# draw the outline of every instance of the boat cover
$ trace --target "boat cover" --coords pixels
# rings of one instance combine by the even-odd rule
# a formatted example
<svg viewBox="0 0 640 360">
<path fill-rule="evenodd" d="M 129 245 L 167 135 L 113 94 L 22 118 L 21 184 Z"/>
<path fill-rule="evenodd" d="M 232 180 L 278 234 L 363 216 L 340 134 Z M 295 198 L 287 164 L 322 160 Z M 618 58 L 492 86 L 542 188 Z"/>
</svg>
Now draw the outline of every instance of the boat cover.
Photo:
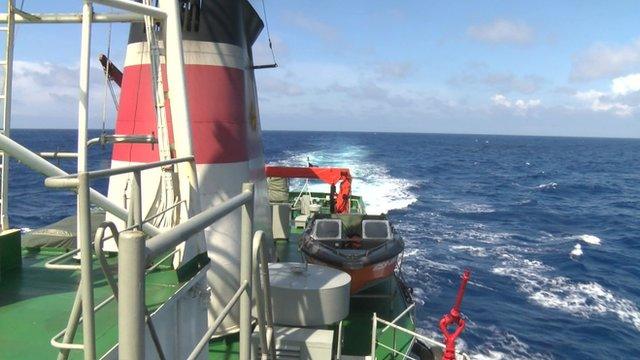
<svg viewBox="0 0 640 360">
<path fill-rule="evenodd" d="M 22 235 L 22 248 L 60 248 L 68 250 L 72 250 L 76 249 L 77 230 L 76 225 L 76 216 L 70 216 L 50 225 L 28 232 Z M 99 225 L 105 221 L 105 211 L 96 211 L 91 213 L 91 233 L 93 237 Z"/>
</svg>

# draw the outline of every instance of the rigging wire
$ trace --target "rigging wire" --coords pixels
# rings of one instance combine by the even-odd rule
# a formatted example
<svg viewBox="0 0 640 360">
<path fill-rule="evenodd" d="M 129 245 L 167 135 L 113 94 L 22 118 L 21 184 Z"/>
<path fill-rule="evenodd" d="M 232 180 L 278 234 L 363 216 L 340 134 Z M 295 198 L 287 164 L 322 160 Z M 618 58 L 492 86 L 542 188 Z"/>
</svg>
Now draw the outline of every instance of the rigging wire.
<svg viewBox="0 0 640 360">
<path fill-rule="evenodd" d="M 111 49 L 112 29 L 112 23 L 109 23 L 108 27 L 107 42 L 107 60 L 105 68 L 104 66 L 105 83 L 103 100 L 102 117 L 102 135 L 105 135 L 106 129 L 107 105 L 107 101 L 108 89 L 109 89 L 114 100 L 115 105 L 117 110 L 117 104 L 115 101 L 115 96 L 113 88 L 109 78 L 109 70 L 111 66 L 110 53 Z"/>
<path fill-rule="evenodd" d="M 265 26 L 267 34 L 269 47 L 271 51 L 273 62 L 273 63 L 277 65 L 277 63 L 270 33 L 270 30 L 268 21 L 266 8 L 265 4 L 265 0 L 261 0 L 262 4 L 264 20 L 265 20 Z"/>
</svg>

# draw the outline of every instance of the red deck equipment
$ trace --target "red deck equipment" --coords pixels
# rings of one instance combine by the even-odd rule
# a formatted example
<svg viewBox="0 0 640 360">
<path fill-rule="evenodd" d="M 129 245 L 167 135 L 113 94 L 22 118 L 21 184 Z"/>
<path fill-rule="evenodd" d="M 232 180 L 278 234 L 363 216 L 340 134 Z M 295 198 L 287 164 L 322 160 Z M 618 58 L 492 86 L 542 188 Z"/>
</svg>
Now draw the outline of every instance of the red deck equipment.
<svg viewBox="0 0 640 360">
<path fill-rule="evenodd" d="M 335 213 L 348 213 L 350 208 L 351 182 L 352 178 L 349 169 L 345 168 L 313 167 L 293 167 L 265 166 L 265 172 L 267 177 L 296 178 L 316 179 L 321 180 L 331 185 L 331 203 L 335 203 Z M 340 181 L 340 191 L 334 200 L 335 186 Z"/>
<path fill-rule="evenodd" d="M 446 348 L 442 358 L 442 360 L 455 360 L 455 342 L 457 338 L 462 332 L 465 326 L 465 320 L 461 317 L 460 308 L 466 285 L 470 277 L 470 270 L 465 270 L 461 278 L 461 282 L 456 299 L 456 302 L 448 314 L 443 315 L 439 324 L 440 329 L 444 336 Z M 448 331 L 448 326 L 455 325 L 456 329 L 452 332 Z"/>
</svg>

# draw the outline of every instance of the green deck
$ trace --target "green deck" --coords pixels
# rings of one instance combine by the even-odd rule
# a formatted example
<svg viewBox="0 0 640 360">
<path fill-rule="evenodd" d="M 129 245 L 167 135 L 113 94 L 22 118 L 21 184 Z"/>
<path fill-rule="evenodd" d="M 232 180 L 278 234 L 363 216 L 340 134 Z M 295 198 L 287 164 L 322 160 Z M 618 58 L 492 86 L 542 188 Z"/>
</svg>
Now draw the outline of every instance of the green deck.
<svg viewBox="0 0 640 360">
<path fill-rule="evenodd" d="M 0 359 L 46 359 L 55 358 L 58 351 L 50 345 L 50 339 L 66 326 L 78 284 L 79 275 L 77 271 L 51 270 L 44 267 L 44 263 L 61 254 L 60 252 L 43 250 L 38 252 L 22 251 L 22 268 L 11 272 L 4 272 L 0 281 L 0 350 Z M 181 285 L 175 271 L 161 268 L 146 276 L 146 302 L 149 309 L 154 310 L 167 300 Z M 103 355 L 117 343 L 117 303 L 113 301 L 96 312 L 96 343 L 98 356 Z M 96 261 L 94 265 L 94 278 L 95 300 L 97 304 L 108 298 L 112 293 Z M 70 358 L 82 358 L 82 353 L 72 350 Z M 82 333 L 80 325 L 75 342 L 82 342 Z"/>
<path fill-rule="evenodd" d="M 4 269 L 0 274 L 0 359 L 47 359 L 56 357 L 58 351 L 50 345 L 51 338 L 65 328 L 78 284 L 79 276 L 77 271 L 54 270 L 46 269 L 44 264 L 62 252 L 49 249 L 37 251 L 22 249 L 22 266 L 16 269 Z M 343 354 L 364 356 L 370 354 L 372 316 L 374 312 L 383 319 L 392 320 L 408 306 L 396 280 L 392 278 L 358 295 L 374 295 L 374 297 L 352 297 L 349 316 L 343 321 Z M 182 285 L 176 272 L 162 265 L 146 277 L 146 300 L 149 310 L 155 310 L 164 302 Z M 102 356 L 117 343 L 117 304 L 113 301 L 96 313 L 96 342 L 98 356 Z M 238 359 L 238 340 L 236 335 L 210 342 L 209 359 Z M 302 230 L 293 228 L 290 240 L 276 242 L 278 261 L 301 261 L 297 239 Z M 94 278 L 95 300 L 97 304 L 109 297 L 112 293 L 96 261 L 94 265 Z M 398 332 L 395 337 L 395 348 L 403 352 L 408 350 L 413 340 L 410 336 Z M 388 346 L 394 346 L 393 328 L 378 337 Z M 411 330 L 415 328 L 412 317 L 407 315 L 397 324 Z M 376 354 L 377 359 L 391 358 L 390 352 L 378 347 Z M 363 209 L 363 204 L 360 198 L 354 198 L 353 207 Z M 71 358 L 82 358 L 82 351 L 71 351 Z M 74 342 L 82 342 L 81 325 Z M 108 261 L 113 265 L 118 258 L 113 257 Z M 379 295 L 388 295 L 385 299 Z M 337 330 L 336 324 L 332 329 Z"/>
</svg>

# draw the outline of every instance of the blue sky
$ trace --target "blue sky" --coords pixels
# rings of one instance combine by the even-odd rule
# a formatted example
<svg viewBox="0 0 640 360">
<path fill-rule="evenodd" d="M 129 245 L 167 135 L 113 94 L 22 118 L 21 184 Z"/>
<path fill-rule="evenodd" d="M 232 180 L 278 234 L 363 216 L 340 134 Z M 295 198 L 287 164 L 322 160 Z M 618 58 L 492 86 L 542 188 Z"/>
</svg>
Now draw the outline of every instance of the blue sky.
<svg viewBox="0 0 640 360">
<path fill-rule="evenodd" d="M 458 2 L 436 1 L 335 1 L 265 0 L 279 68 L 259 71 L 257 77 L 262 121 L 264 129 L 429 132 L 583 136 L 640 137 L 640 1 L 474 1 Z M 21 61 L 16 84 L 15 126 L 28 127 L 74 126 L 74 100 L 79 48 L 79 26 L 39 26 L 19 28 L 16 58 Z M 93 77 L 92 120 L 95 128 L 102 125 L 103 85 L 97 68 Z M 118 24 L 112 28 L 112 53 L 115 61 L 122 63 L 128 27 Z M 46 8 L 56 11 L 74 10 L 76 1 L 65 1 L 51 9 L 48 1 L 26 0 L 25 10 L 36 11 Z M 270 63 L 270 56 L 264 31 L 254 48 L 256 63 Z M 100 25 L 95 28 L 94 47 L 96 53 L 106 50 L 107 26 Z M 109 104 L 107 126 L 112 125 L 113 104 Z M 46 92 L 44 97 L 35 95 L 36 90 Z M 261 2 L 253 1 L 261 14 Z"/>
</svg>

